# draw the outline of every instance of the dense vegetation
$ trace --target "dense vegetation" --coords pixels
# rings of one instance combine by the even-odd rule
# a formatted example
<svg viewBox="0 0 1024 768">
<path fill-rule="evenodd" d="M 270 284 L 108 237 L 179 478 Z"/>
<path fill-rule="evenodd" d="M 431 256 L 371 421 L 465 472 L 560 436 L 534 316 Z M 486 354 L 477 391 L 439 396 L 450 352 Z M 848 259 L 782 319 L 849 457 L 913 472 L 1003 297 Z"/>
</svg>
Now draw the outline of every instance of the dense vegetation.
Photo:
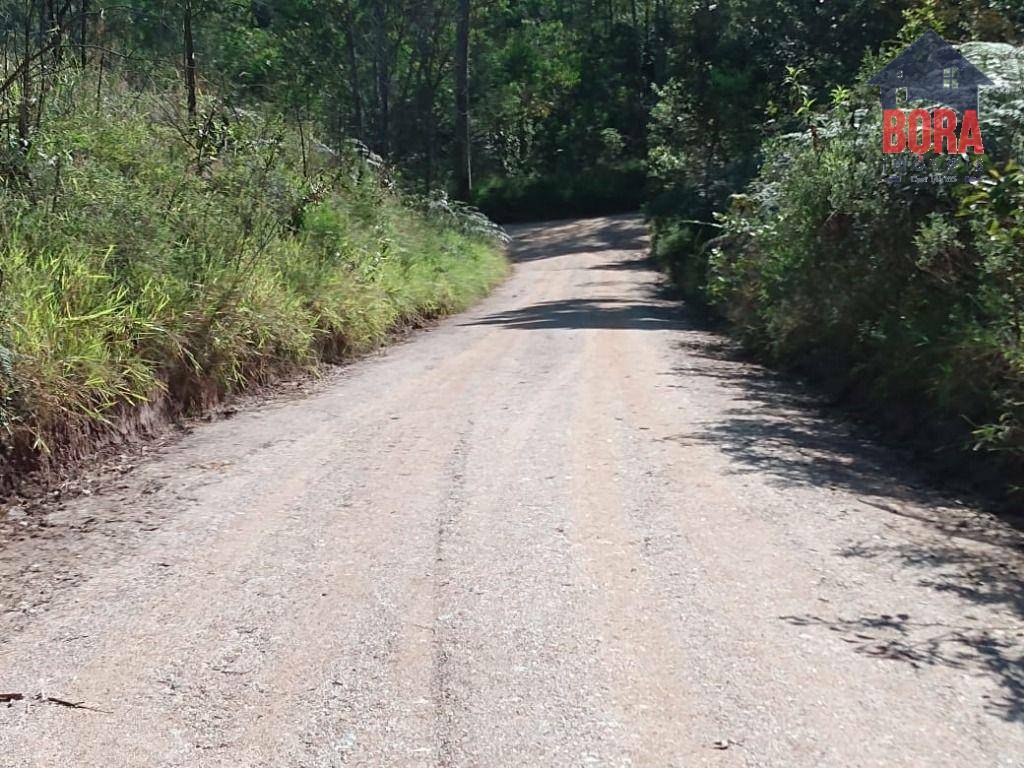
<svg viewBox="0 0 1024 768">
<path fill-rule="evenodd" d="M 233 102 L 277 111 L 292 121 L 313 123 L 329 145 L 354 137 L 401 171 L 406 184 L 423 192 L 446 185 L 462 199 L 508 219 L 544 216 L 555 202 L 570 213 L 634 209 L 642 202 L 652 109 L 670 96 L 686 101 L 685 117 L 673 130 L 674 139 L 709 156 L 708 172 L 730 164 L 743 148 L 756 147 L 767 111 L 785 96 L 785 65 L 804 66 L 821 81 L 840 78 L 858 64 L 865 47 L 880 45 L 899 24 L 901 9 L 911 1 L 847 0 L 816 4 L 787 0 L 543 0 L 476 2 L 469 0 L 127 0 L 2 0 L 0 15 L 8 31 L 4 44 L 13 61 L 51 44 L 95 66 L 127 68 L 137 80 L 179 62 L 183 102 L 194 104 L 196 92 L 230 93 Z M 190 106 L 198 122 L 209 116 Z"/>
<path fill-rule="evenodd" d="M 788 0 L 496 0 L 245 0 L 0 0 L 4 47 L 12 64 L 52 45 L 52 55 L 33 58 L 31 69 L 41 76 L 79 59 L 95 66 L 128 70 L 137 82 L 177 65 L 184 100 L 198 122 L 210 117 L 195 105 L 195 95 L 210 92 L 312 125 L 329 146 L 356 138 L 400 171 L 406 185 L 422 192 L 444 187 L 501 215 L 516 218 L 545 214 L 553 201 L 580 212 L 635 208 L 644 195 L 642 169 L 649 161 L 653 185 L 665 210 L 694 183 L 717 203 L 756 171 L 761 141 L 797 127 L 804 96 L 819 103 L 832 85 L 850 84 L 865 55 L 932 21 L 954 39 L 1014 40 L 1024 19 L 1016 0 L 831 0 L 817 3 Z M 29 82 L 23 93 L 31 126 L 35 91 L 45 94 L 45 82 Z"/>
<path fill-rule="evenodd" d="M 646 115 L 671 45 L 672 7 L 661 0 L 599 3 L 542 1 L 473 3 L 468 0 L 297 0 L 229 2 L 220 0 L 2 0 L 0 18 L 7 29 L 6 50 L 22 58 L 60 38 L 66 54 L 98 66 L 130 70 L 138 80 L 179 61 L 183 102 L 194 103 L 196 93 L 230 94 L 233 104 L 254 105 L 312 125 L 330 146 L 353 137 L 400 171 L 407 186 L 423 193 L 447 185 L 461 200 L 481 202 L 488 210 L 518 218 L 539 215 L 552 200 L 585 210 L 590 199 L 597 209 L 634 209 L 642 202 Z M 581 173 L 599 172 L 606 183 L 587 183 Z M 209 116 L 190 106 L 199 123 Z"/>
<path fill-rule="evenodd" d="M 0 479 L 11 481 L 23 471 L 88 452 L 100 440 L 180 412 L 204 410 L 230 391 L 373 348 L 397 330 L 463 307 L 486 292 L 506 271 L 493 224 L 442 197 L 417 198 L 401 192 L 377 159 L 353 146 L 329 147 L 295 125 L 201 97 L 198 108 L 217 117 L 204 132 L 195 130 L 181 112 L 179 92 L 152 84 L 141 89 L 109 75 L 101 85 L 96 70 L 75 70 L 50 83 L 46 104 L 28 150 L 10 149 L 7 182 L 0 190 Z"/>
<path fill-rule="evenodd" d="M 278 368 L 372 343 L 396 323 L 456 306 L 481 290 L 498 269 L 485 245 L 487 225 L 460 206 L 473 203 L 504 222 L 645 208 L 654 226 L 656 254 L 690 296 L 727 316 L 749 347 L 775 362 L 817 370 L 843 392 L 934 442 L 1018 461 L 1024 456 L 1021 327 L 1021 97 L 1015 46 L 1024 43 L 1024 7 L 1016 0 L 525 0 L 246 0 L 0 0 L 4 66 L 0 96 L 4 310 L 9 326 L 2 363 L 6 428 L 20 446 L 71 429 L 164 386 L 190 400 L 190 371 L 202 371 L 217 391 Z M 985 96 L 986 180 L 928 187 L 882 183 L 876 90 L 865 84 L 870 75 L 928 27 L 957 42 L 987 41 L 973 52 L 1002 73 L 998 93 Z M 51 348 L 50 367 L 25 368 L 44 348 Z"/>
<path fill-rule="evenodd" d="M 666 197 L 655 203 L 658 254 L 690 295 L 725 315 L 747 347 L 772 361 L 810 372 L 859 408 L 953 465 L 973 455 L 972 472 L 990 481 L 997 471 L 1017 486 L 1024 464 L 1024 171 L 1024 50 L 1007 43 L 966 43 L 961 50 L 988 73 L 997 86 L 983 90 L 982 110 L 986 155 L 956 161 L 953 184 L 915 183 L 908 171 L 898 184 L 886 179 L 893 167 L 882 164 L 879 93 L 865 81 L 925 27 L 935 27 L 954 40 L 980 36 L 1014 41 L 1024 34 L 1020 13 L 992 4 L 987 13 L 965 14 L 963 4 L 920 2 L 903 14 L 901 28 L 843 81 L 823 81 L 807 69 L 790 68 L 783 82 L 792 90 L 791 112 L 800 124 L 766 134 L 753 168 L 709 174 L 719 188 L 706 189 L 701 178 L 666 176 Z M 656 112 L 654 134 L 676 118 L 677 105 L 666 99 Z M 927 170 L 950 172 L 945 159 L 928 158 Z M 665 141 L 654 150 L 672 157 L 672 147 Z"/>
<path fill-rule="evenodd" d="M 881 123 L 877 107 L 851 99 L 817 119 L 820 141 L 780 142 L 770 147 L 764 167 L 745 194 L 735 197 L 723 221 L 726 234 L 709 249 L 705 288 L 710 299 L 724 311 L 747 342 L 776 359 L 807 366 L 880 407 L 905 430 L 925 431 L 932 441 L 957 440 L 956 432 L 973 432 L 974 444 L 1006 452 L 1024 450 L 1024 345 L 1020 334 L 1024 315 L 1024 180 L 1020 122 L 1024 100 L 1024 50 L 1008 46 L 971 44 L 964 47 L 1006 86 L 986 93 L 985 122 L 989 167 L 980 183 L 964 184 L 968 164 L 956 163 L 957 184 L 885 183 L 876 131 L 865 131 L 849 119 L 854 109 L 872 127 Z"/>
</svg>

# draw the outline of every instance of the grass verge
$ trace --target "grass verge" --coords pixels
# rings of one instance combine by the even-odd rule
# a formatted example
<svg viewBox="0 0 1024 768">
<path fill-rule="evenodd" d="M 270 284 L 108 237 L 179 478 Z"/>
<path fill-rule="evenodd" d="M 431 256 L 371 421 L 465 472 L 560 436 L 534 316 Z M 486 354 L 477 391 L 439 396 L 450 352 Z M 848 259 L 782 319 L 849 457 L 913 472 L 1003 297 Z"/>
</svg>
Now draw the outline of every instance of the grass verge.
<svg viewBox="0 0 1024 768">
<path fill-rule="evenodd" d="M 437 199 L 427 202 L 402 195 L 375 158 L 355 147 L 332 149 L 282 120 L 205 100 L 195 125 L 183 119 L 175 92 L 106 83 L 101 98 L 87 74 L 78 74 L 50 95 L 48 109 L 27 150 L 12 141 L 0 157 L 4 182 L 0 187 L 0 488 L 16 489 L 28 473 L 51 472 L 108 441 L 123 439 L 152 420 L 199 412 L 247 386 L 365 352 L 385 342 L 394 332 L 461 309 L 484 295 L 507 272 L 498 232 L 486 220 Z"/>
</svg>

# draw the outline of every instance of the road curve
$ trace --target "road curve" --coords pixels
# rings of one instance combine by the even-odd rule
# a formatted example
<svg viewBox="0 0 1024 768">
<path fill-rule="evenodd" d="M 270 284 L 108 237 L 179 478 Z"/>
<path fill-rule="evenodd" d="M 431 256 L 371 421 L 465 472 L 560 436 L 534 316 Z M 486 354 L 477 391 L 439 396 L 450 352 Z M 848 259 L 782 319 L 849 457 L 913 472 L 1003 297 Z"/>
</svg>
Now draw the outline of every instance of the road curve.
<svg viewBox="0 0 1024 768">
<path fill-rule="evenodd" d="M 25 699 L 0 705 L 0 766 L 115 766 L 459 768 L 587 767 L 970 768 L 1024 766 L 1024 595 L 1019 535 L 981 512 L 930 492 L 892 454 L 861 439 L 797 388 L 731 356 L 728 346 L 659 294 L 659 278 L 644 259 L 647 237 L 637 218 L 617 217 L 517 228 L 514 276 L 476 309 L 344 370 L 308 396 L 279 400 L 197 429 L 105 490 L 59 506 L 0 551 L 0 692 L 24 692 Z M 1 529 L 9 537 L 30 522 L 9 518 Z"/>
</svg>

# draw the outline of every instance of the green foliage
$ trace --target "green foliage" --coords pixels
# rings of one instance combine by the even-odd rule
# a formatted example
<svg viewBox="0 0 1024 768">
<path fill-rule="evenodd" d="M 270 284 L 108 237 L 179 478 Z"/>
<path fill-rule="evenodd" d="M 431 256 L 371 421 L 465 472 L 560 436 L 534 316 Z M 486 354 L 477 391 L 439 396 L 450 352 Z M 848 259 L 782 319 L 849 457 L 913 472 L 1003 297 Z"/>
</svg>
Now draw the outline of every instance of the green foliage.
<svg viewBox="0 0 1024 768">
<path fill-rule="evenodd" d="M 941 11 L 939 0 L 918 0 L 917 4 L 903 11 L 904 24 L 897 37 L 901 46 L 910 45 L 919 37 L 930 29 L 941 35 L 947 34 L 946 24 Z"/>
<path fill-rule="evenodd" d="M 386 174 L 353 149 L 332 150 L 281 120 L 230 109 L 207 97 L 201 105 L 206 127 L 197 130 L 181 123 L 168 103 L 173 93 L 106 82 L 101 102 L 95 102 L 96 82 L 87 79 L 50 94 L 48 111 L 19 169 L 0 190 L 0 312 L 5 328 L 0 347 L 0 463 L 34 464 L 74 447 L 78 439 L 116 420 L 130 406 L 148 401 L 169 409 L 200 410 L 225 392 L 374 347 L 396 330 L 463 307 L 482 294 L 504 273 L 498 231 L 477 215 L 449 206 L 443 212 L 400 194 Z"/>
<path fill-rule="evenodd" d="M 11 436 L 55 432 L 65 405 L 71 430 L 94 423 L 135 399 L 166 389 L 187 403 L 279 370 L 375 343 L 392 326 L 454 306 L 492 272 L 491 245 L 502 236 L 486 217 L 437 191 L 453 187 L 456 0 L 290 0 L 231 3 L 224 0 L 91 2 L 83 49 L 74 7 L 33 0 L 0 0 L 6 71 L 31 64 L 0 93 L 0 170 L 7 182 L 0 200 L 0 246 L 10 255 L 0 288 L 6 336 L 0 336 L 0 421 Z M 1017 0 L 675 0 L 590 2 L 471 3 L 469 90 L 474 205 L 505 221 L 606 213 L 634 208 L 646 197 L 656 256 L 693 297 L 711 301 L 728 313 L 751 344 L 784 362 L 827 355 L 848 385 L 970 421 L 984 447 L 1010 446 L 1017 429 L 1015 252 L 1020 252 L 1016 161 L 1024 155 L 1021 39 L 1024 9 Z M 881 185 L 877 141 L 854 126 L 877 124 L 877 91 L 864 81 L 928 26 L 964 46 L 998 84 L 983 94 L 985 143 L 995 174 L 966 190 Z M 185 8 L 194 34 L 200 105 L 186 121 L 181 76 Z M 991 387 L 970 370 L 991 373 Z"/>
<path fill-rule="evenodd" d="M 715 216 L 729 207 L 730 199 L 754 177 L 764 158 L 763 143 L 781 135 L 809 131 L 812 142 L 818 142 L 818 105 L 831 102 L 847 118 L 854 95 L 852 89 L 835 85 L 850 80 L 866 49 L 875 49 L 899 30 L 905 3 L 880 3 L 873 0 L 854 0 L 842 3 L 794 3 L 781 0 L 728 0 L 716 3 L 692 4 L 683 18 L 680 34 L 684 47 L 668 82 L 653 89 L 657 98 L 650 115 L 648 163 L 653 196 L 646 208 L 653 225 L 655 250 L 660 261 L 692 299 L 703 298 L 708 244 L 721 234 Z"/>
<path fill-rule="evenodd" d="M 997 451 L 1024 467 L 1024 373 L 1021 342 L 1021 209 L 1019 161 L 1024 155 L 1024 50 L 1003 42 L 970 42 L 962 49 L 997 85 L 982 92 L 983 128 L 990 172 L 980 183 L 931 186 L 885 183 L 878 133 L 878 92 L 865 81 L 928 27 L 954 40 L 977 36 L 996 41 L 1019 41 L 1024 19 L 1016 4 L 992 0 L 914 0 L 903 3 L 794 4 L 754 1 L 694 6 L 689 22 L 687 57 L 657 94 L 650 121 L 649 167 L 657 195 L 646 208 L 654 226 L 654 253 L 690 298 L 707 303 L 726 316 L 749 347 L 773 361 L 811 371 L 897 427 L 944 445 L 957 444 Z M 733 53 L 741 19 L 746 57 Z"/>
<path fill-rule="evenodd" d="M 634 162 L 611 165 L 599 165 L 579 174 L 559 174 L 517 177 L 494 177 L 482 184 L 476 192 L 474 203 L 490 217 L 500 222 L 512 222 L 636 211 L 642 205 L 645 198 L 646 175 L 642 163 Z"/>
<path fill-rule="evenodd" d="M 942 185 L 892 184 L 885 181 L 876 126 L 881 118 L 876 105 L 860 104 L 855 110 L 865 128 L 853 127 L 846 111 L 818 117 L 820 141 L 787 137 L 766 147 L 764 167 L 743 195 L 735 196 L 723 220 L 725 234 L 704 251 L 706 296 L 730 321 L 749 346 L 773 360 L 812 371 L 897 428 L 938 442 L 999 452 L 1016 473 L 1024 466 L 1024 207 L 1024 178 L 1017 149 L 1024 126 L 1024 110 L 1015 109 L 1024 79 L 986 94 L 987 103 L 1003 105 L 997 154 L 989 159 L 989 171 L 980 182 L 965 183 L 967 164 L 958 164 L 959 183 Z"/>
<path fill-rule="evenodd" d="M 1024 6 L 1016 0 L 919 0 L 916 7 L 907 12 L 908 26 L 914 23 L 929 23 L 949 40 L 978 40 L 996 42 L 1018 43 L 1024 41 Z"/>
</svg>

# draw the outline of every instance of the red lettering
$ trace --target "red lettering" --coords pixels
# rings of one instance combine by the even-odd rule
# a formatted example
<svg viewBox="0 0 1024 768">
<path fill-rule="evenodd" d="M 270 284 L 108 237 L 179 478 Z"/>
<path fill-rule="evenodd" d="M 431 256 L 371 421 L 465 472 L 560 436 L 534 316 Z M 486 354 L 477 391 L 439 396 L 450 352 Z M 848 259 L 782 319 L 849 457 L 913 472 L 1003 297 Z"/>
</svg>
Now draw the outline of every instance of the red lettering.
<svg viewBox="0 0 1024 768">
<path fill-rule="evenodd" d="M 957 120 L 956 112 L 947 108 L 935 109 L 933 116 L 934 131 L 933 140 L 935 154 L 955 154 L 959 153 L 956 134 Z"/>
<path fill-rule="evenodd" d="M 968 148 L 972 148 L 975 155 L 985 154 L 977 114 L 976 110 L 968 110 L 964 112 L 959 143 L 957 150 L 957 154 L 964 154 Z"/>
<path fill-rule="evenodd" d="M 906 138 L 905 131 L 906 119 L 902 110 L 897 109 L 893 110 L 883 110 L 883 153 L 901 153 L 906 147 Z"/>
<path fill-rule="evenodd" d="M 976 109 L 964 111 L 957 138 L 957 114 L 953 109 L 939 108 L 932 113 L 922 109 L 911 110 L 908 117 L 902 110 L 883 110 L 883 152 L 890 154 L 900 153 L 907 149 L 918 155 L 922 155 L 933 149 L 936 154 L 965 154 L 969 148 L 977 156 L 985 153 Z"/>
<path fill-rule="evenodd" d="M 914 109 L 910 114 L 907 129 L 907 139 L 909 148 L 913 153 L 921 155 L 927 153 L 932 148 L 932 134 L 931 115 L 924 109 Z M 920 142 L 918 139 L 920 130 Z"/>
</svg>

